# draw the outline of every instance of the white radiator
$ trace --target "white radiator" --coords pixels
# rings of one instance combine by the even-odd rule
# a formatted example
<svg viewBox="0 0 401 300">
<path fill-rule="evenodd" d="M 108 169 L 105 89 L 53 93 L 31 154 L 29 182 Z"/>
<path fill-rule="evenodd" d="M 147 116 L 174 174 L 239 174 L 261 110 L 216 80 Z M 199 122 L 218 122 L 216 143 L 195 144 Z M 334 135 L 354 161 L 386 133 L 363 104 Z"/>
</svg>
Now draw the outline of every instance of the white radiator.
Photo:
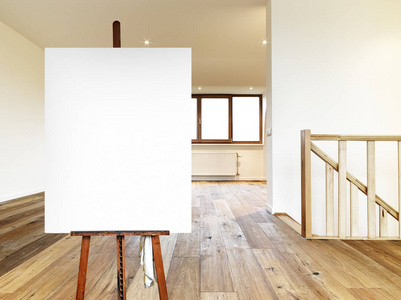
<svg viewBox="0 0 401 300">
<path fill-rule="evenodd" d="M 237 153 L 205 153 L 194 152 L 192 155 L 192 176 L 233 176 L 237 175 Z"/>
</svg>

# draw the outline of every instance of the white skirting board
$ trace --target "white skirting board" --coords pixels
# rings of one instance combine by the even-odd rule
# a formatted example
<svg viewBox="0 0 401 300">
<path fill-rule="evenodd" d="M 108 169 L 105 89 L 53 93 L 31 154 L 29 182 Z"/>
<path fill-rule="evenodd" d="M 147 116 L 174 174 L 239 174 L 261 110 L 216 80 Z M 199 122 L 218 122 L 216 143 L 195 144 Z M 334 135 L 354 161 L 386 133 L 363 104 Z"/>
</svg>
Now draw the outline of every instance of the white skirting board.
<svg viewBox="0 0 401 300">
<path fill-rule="evenodd" d="M 37 188 L 39 189 L 35 189 L 22 192 L 5 195 L 0 195 L 0 202 L 2 202 L 19 198 L 35 194 L 39 193 L 44 192 L 44 188 Z"/>
<path fill-rule="evenodd" d="M 231 176 L 192 176 L 192 181 L 236 181 L 240 180 L 245 181 L 266 181 L 266 178 L 264 177 L 251 177 Z"/>
</svg>

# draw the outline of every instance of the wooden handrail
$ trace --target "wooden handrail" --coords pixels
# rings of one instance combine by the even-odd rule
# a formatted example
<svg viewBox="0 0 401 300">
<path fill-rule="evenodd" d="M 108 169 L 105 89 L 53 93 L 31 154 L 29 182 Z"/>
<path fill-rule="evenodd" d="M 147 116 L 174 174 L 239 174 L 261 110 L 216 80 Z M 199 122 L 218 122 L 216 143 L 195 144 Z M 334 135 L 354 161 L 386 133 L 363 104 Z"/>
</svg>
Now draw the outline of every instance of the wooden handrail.
<svg viewBox="0 0 401 300">
<path fill-rule="evenodd" d="M 328 164 L 332 166 L 334 170 L 338 171 L 338 163 L 333 159 L 317 146 L 313 143 L 311 143 L 311 151 L 314 153 L 324 161 Z M 397 220 L 399 220 L 399 212 L 397 211 L 376 194 L 375 197 L 375 202 L 382 207 L 393 217 Z M 367 195 L 367 186 L 365 185 L 360 181 L 353 175 L 347 171 L 346 174 L 346 179 L 354 184 L 360 191 L 366 195 Z M 312 134 L 311 137 L 313 136 Z"/>
<path fill-rule="evenodd" d="M 330 141 L 401 141 L 401 136 L 384 135 L 378 136 L 353 135 L 341 135 L 321 134 L 310 134 L 311 140 Z"/>
</svg>

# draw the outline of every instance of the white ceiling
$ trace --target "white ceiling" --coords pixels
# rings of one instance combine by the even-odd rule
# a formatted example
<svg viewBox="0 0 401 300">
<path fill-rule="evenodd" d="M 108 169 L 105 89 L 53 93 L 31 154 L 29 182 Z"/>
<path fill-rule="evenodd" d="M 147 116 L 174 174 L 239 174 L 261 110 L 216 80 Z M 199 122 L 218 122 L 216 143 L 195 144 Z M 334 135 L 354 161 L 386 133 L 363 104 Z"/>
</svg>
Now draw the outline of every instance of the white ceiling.
<svg viewBox="0 0 401 300">
<path fill-rule="evenodd" d="M 68 0 L 0 0 L 0 20 L 42 48 L 49 47 L 112 47 L 112 22 L 118 19 L 121 23 L 122 47 L 143 47 L 144 39 L 150 39 L 150 47 L 191 47 L 193 60 L 193 85 L 200 86 L 264 86 L 266 69 L 266 47 L 261 43 L 265 39 L 266 25 L 265 0 Z"/>
</svg>

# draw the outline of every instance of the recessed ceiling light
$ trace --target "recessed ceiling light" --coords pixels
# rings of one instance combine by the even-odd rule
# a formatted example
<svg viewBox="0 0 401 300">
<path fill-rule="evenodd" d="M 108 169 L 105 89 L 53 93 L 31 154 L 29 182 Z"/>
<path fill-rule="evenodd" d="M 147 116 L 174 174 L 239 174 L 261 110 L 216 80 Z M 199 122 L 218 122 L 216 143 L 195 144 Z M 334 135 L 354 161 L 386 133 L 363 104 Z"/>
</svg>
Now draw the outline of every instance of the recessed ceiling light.
<svg viewBox="0 0 401 300">
<path fill-rule="evenodd" d="M 145 40 L 144 43 L 146 46 L 149 46 L 150 42 L 149 40 Z"/>
<path fill-rule="evenodd" d="M 248 88 L 251 90 L 253 90 L 253 87 Z"/>
<path fill-rule="evenodd" d="M 264 45 L 268 44 L 267 43 L 267 40 L 263 40 L 262 43 Z"/>
<path fill-rule="evenodd" d="M 203 87 L 198 87 L 198 90 L 201 90 L 202 88 Z"/>
</svg>

